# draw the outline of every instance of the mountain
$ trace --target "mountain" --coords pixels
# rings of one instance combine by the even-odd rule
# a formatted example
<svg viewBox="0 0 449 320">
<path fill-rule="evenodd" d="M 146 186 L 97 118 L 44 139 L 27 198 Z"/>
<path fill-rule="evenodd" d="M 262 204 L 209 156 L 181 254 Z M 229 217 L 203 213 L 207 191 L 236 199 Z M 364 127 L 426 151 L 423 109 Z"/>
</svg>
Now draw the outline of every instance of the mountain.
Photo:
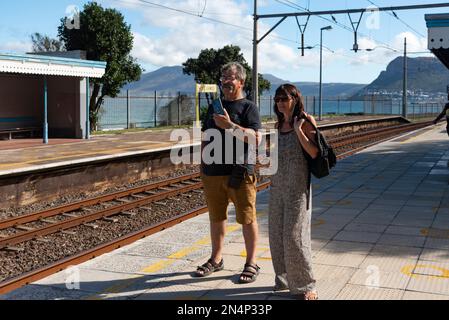
<svg viewBox="0 0 449 320">
<path fill-rule="evenodd" d="M 193 93 L 195 89 L 195 83 L 194 76 L 189 76 L 182 73 L 182 66 L 169 66 L 167 67 L 163 67 L 155 71 L 143 74 L 142 75 L 140 80 L 129 84 L 122 88 L 122 92 L 130 89 L 134 94 L 152 94 L 155 90 L 162 93 L 174 92 Z"/>
<path fill-rule="evenodd" d="M 322 91 L 323 97 L 339 97 L 344 98 L 352 96 L 366 86 L 366 84 L 340 83 L 322 83 Z M 303 96 L 319 96 L 319 83 L 311 82 L 294 82 L 293 84 L 298 88 L 299 88 Z M 273 92 L 274 95 L 274 87 Z"/>
<path fill-rule="evenodd" d="M 407 58 L 408 75 L 407 76 L 407 89 L 414 91 L 422 91 L 430 93 L 446 92 L 446 87 L 449 83 L 449 71 L 437 58 L 431 57 L 419 57 L 415 58 Z M 385 71 L 381 72 L 377 79 L 360 91 L 357 95 L 363 95 L 370 92 L 380 91 L 395 92 L 402 91 L 403 85 L 403 57 L 398 57 L 391 61 L 388 65 Z"/>
<path fill-rule="evenodd" d="M 377 79 L 368 85 L 348 83 L 323 83 L 323 96 L 328 97 L 351 97 L 355 98 L 374 92 L 398 92 L 402 90 L 403 66 L 403 57 L 398 57 L 391 61 L 388 65 L 385 71 L 381 72 Z M 169 67 L 163 67 L 155 71 L 143 74 L 140 80 L 129 84 L 122 89 L 122 93 L 129 89 L 136 95 L 144 95 L 152 94 L 155 90 L 161 93 L 173 93 L 180 92 L 193 95 L 195 86 L 194 77 L 183 74 L 182 70 L 182 66 L 171 66 Z M 446 87 L 449 83 L 449 71 L 437 58 L 431 57 L 419 57 L 415 58 L 407 58 L 408 70 L 408 90 L 428 92 L 429 93 L 446 92 Z M 315 82 L 293 82 L 301 91 L 304 96 L 318 96 L 319 92 L 319 84 Z M 268 92 L 264 92 L 264 95 L 274 95 L 276 88 L 283 83 L 287 83 L 291 81 L 282 79 L 270 74 L 263 74 L 264 78 L 271 82 L 271 88 Z"/>
<path fill-rule="evenodd" d="M 335 96 L 346 97 L 353 95 L 366 86 L 366 84 L 339 83 L 323 83 L 322 91 L 324 96 L 328 96 L 337 97 Z M 319 83 L 313 82 L 292 82 L 301 92 L 303 96 L 319 96 Z M 264 92 L 264 95 L 274 95 L 276 88 L 282 84 L 290 82 L 290 81 L 281 79 L 274 76 L 270 74 L 263 74 L 263 77 L 271 83 L 271 88 L 268 92 Z"/>
<path fill-rule="evenodd" d="M 278 86 L 286 82 L 285 80 L 276 77 L 276 76 L 269 74 L 263 74 L 264 79 L 268 80 L 271 84 L 271 90 L 275 90 Z"/>
<path fill-rule="evenodd" d="M 163 67 L 155 71 L 143 74 L 140 80 L 126 85 L 122 90 L 122 94 L 127 90 L 131 90 L 134 95 L 145 95 L 152 94 L 155 90 L 161 93 L 174 93 L 179 92 L 193 94 L 195 89 L 195 84 L 194 77 L 183 74 L 182 70 L 182 66 L 172 66 L 168 67 Z M 367 85 L 363 84 L 332 83 L 325 83 L 323 86 L 323 96 L 352 96 Z M 314 82 L 293 82 L 299 88 L 304 96 L 318 96 L 319 90 L 319 84 Z M 274 95 L 276 88 L 283 83 L 289 83 L 290 81 L 281 79 L 269 74 L 263 74 L 263 77 L 271 82 L 271 88 L 269 92 L 264 92 L 263 95 Z"/>
</svg>

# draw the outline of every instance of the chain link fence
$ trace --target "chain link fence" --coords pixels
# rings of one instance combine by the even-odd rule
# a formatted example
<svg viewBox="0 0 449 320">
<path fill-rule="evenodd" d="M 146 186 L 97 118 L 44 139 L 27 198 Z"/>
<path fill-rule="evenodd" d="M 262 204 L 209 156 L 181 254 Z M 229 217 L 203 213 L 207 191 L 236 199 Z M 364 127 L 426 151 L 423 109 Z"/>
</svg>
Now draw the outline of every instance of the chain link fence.
<svg viewBox="0 0 449 320">
<path fill-rule="evenodd" d="M 165 126 L 190 125 L 196 120 L 195 96 L 178 92 L 174 94 L 165 94 L 155 91 L 152 95 L 142 96 L 134 96 L 129 90 L 126 96 L 119 96 L 115 98 L 106 97 L 100 111 L 98 130 L 106 130 L 140 128 L 148 128 Z M 364 100 L 328 99 L 322 99 L 322 116 L 331 115 L 402 115 L 402 100 L 371 96 L 366 96 Z M 413 119 L 436 116 L 444 108 L 445 101 L 414 101 L 409 98 L 407 109 L 407 117 Z M 265 120 L 275 119 L 273 95 L 259 97 L 260 115 Z M 305 111 L 316 116 L 319 112 L 319 98 L 314 96 L 304 96 Z M 205 95 L 201 94 L 199 98 L 200 110 L 207 108 L 208 102 Z"/>
</svg>

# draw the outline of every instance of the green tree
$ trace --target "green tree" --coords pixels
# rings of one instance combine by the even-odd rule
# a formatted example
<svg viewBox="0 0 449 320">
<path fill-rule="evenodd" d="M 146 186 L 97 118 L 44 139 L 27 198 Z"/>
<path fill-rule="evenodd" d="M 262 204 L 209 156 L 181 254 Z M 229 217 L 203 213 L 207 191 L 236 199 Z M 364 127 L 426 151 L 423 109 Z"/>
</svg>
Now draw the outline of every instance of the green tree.
<svg viewBox="0 0 449 320">
<path fill-rule="evenodd" d="M 35 52 L 46 52 L 65 51 L 64 44 L 63 42 L 56 39 L 53 39 L 48 36 L 40 34 L 41 33 L 33 33 L 31 36 L 31 40 L 33 44 L 32 51 Z"/>
<path fill-rule="evenodd" d="M 202 50 L 197 58 L 190 58 L 182 64 L 183 66 L 183 73 L 189 75 L 193 74 L 197 83 L 210 84 L 215 84 L 219 82 L 221 66 L 229 62 L 236 61 L 243 65 L 246 69 L 247 76 L 244 90 L 248 98 L 251 97 L 252 69 L 248 64 L 242 54 L 239 46 L 228 45 L 218 50 L 212 49 L 206 49 Z M 269 90 L 272 84 L 258 73 L 259 81 L 259 96 L 264 91 Z"/>
<path fill-rule="evenodd" d="M 65 43 L 67 50 L 82 50 L 86 51 L 87 59 L 92 60 L 98 60 L 107 62 L 106 71 L 105 75 L 100 79 L 92 79 L 93 88 L 90 100 L 90 115 L 91 129 L 95 129 L 99 119 L 99 112 L 105 96 L 116 97 L 124 85 L 130 82 L 139 80 L 143 70 L 130 55 L 133 45 L 133 36 L 131 32 L 131 26 L 125 23 L 123 15 L 115 9 L 104 9 L 95 2 L 90 2 L 84 5 L 83 10 L 79 14 L 79 18 L 80 24 L 78 29 L 74 28 L 70 29 L 66 27 L 65 18 L 61 18 L 61 23 L 58 29 L 58 35 L 61 41 Z"/>
</svg>

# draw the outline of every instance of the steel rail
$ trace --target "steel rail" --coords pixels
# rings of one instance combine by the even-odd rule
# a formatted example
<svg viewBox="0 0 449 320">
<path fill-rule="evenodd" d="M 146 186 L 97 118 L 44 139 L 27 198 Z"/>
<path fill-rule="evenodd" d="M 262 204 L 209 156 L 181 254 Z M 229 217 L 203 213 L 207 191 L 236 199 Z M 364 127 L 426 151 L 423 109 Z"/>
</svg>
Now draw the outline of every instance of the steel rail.
<svg viewBox="0 0 449 320">
<path fill-rule="evenodd" d="M 33 222 L 42 219 L 77 210 L 104 202 L 112 201 L 116 199 L 147 191 L 153 190 L 165 186 L 201 177 L 199 173 L 194 173 L 170 179 L 126 190 L 92 198 L 64 205 L 34 213 L 24 215 L 3 220 L 0 220 L 0 230 L 16 226 L 22 224 Z"/>
<path fill-rule="evenodd" d="M 23 232 L 4 238 L 0 238 L 0 249 L 9 246 L 50 234 L 61 231 L 97 220 L 106 217 L 119 214 L 122 212 L 134 209 L 146 204 L 183 193 L 202 188 L 202 182 L 198 182 L 194 184 L 185 186 L 169 191 L 164 191 L 154 195 L 149 195 L 148 197 L 141 199 L 132 201 L 94 212 L 78 217 L 74 217 L 61 222 L 56 223 L 33 230 Z"/>
<path fill-rule="evenodd" d="M 387 136 L 393 134 L 397 132 L 405 132 L 421 128 L 429 125 L 433 122 L 423 122 L 415 124 L 407 124 L 394 127 L 385 128 L 381 129 L 376 129 L 362 132 L 329 139 L 329 143 L 335 148 L 337 148 L 348 145 L 350 143 L 368 140 L 372 139 L 374 137 L 383 136 Z"/>
<path fill-rule="evenodd" d="M 340 160 L 350 156 L 358 152 L 375 145 L 380 143 L 386 141 L 393 139 L 396 135 L 392 137 L 391 132 L 390 133 L 387 137 L 380 140 L 377 140 L 371 143 L 361 146 L 352 149 L 344 152 L 338 153 L 338 148 L 339 147 L 335 148 L 337 151 L 337 159 Z M 425 127 L 433 123 L 431 122 L 430 122 L 425 125 L 421 126 L 418 127 L 418 129 Z M 404 130 L 406 133 L 408 130 L 407 131 Z M 373 137 L 377 137 L 379 136 L 375 136 Z"/>
</svg>

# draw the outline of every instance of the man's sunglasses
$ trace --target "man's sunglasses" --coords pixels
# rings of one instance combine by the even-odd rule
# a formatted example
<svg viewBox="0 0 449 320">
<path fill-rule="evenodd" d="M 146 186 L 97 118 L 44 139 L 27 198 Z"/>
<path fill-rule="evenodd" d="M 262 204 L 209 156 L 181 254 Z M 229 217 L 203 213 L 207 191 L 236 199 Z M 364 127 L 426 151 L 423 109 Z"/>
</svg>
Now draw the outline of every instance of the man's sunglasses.
<svg viewBox="0 0 449 320">
<path fill-rule="evenodd" d="M 291 100 L 291 98 L 289 97 L 275 97 L 274 99 L 275 103 L 283 102 L 287 102 Z"/>
<path fill-rule="evenodd" d="M 219 79 L 221 82 L 228 81 L 233 81 L 239 78 L 237 78 L 237 77 L 233 75 L 234 76 L 223 76 Z"/>
</svg>

